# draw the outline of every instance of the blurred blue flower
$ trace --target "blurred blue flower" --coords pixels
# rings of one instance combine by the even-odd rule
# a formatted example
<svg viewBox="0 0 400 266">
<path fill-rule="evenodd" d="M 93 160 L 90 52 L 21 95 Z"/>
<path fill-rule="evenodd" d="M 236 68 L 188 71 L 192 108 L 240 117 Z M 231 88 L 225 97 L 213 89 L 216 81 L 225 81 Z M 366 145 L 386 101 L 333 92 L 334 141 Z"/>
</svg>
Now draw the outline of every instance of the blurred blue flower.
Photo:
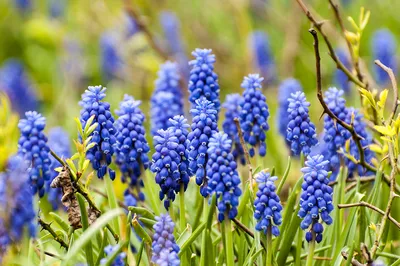
<svg viewBox="0 0 400 266">
<path fill-rule="evenodd" d="M 277 237 L 280 233 L 278 227 L 282 222 L 282 205 L 279 197 L 276 193 L 276 187 L 274 182 L 279 178 L 275 176 L 270 176 L 270 174 L 262 170 L 258 175 L 256 180 L 258 184 L 258 189 L 254 203 L 255 210 L 254 217 L 257 221 L 256 230 L 261 231 L 265 234 L 267 233 L 268 227 L 271 227 L 272 234 Z"/>
<path fill-rule="evenodd" d="M 10 59 L 5 62 L 3 66 L 0 70 L 0 91 L 4 91 L 8 96 L 12 104 L 13 109 L 17 111 L 21 116 L 27 111 L 33 110 L 37 110 L 39 106 L 38 100 L 31 82 L 28 77 L 24 68 L 24 67 L 20 61 L 16 59 Z"/>
<path fill-rule="evenodd" d="M 302 186 L 302 191 L 300 199 L 300 208 L 298 215 L 302 220 L 300 225 L 301 229 L 306 230 L 311 226 L 310 231 L 306 233 L 306 239 L 309 243 L 312 239 L 312 231 L 314 232 L 316 237 L 315 239 L 318 243 L 322 241 L 322 237 L 323 227 L 321 223 L 324 222 L 329 226 L 332 222 L 330 214 L 334 208 L 332 201 L 333 190 L 329 185 L 328 173 L 325 167 L 330 163 L 321 155 L 316 155 L 314 156 L 308 156 L 305 165 L 301 170 L 304 175 L 304 180 Z"/>
<path fill-rule="evenodd" d="M 240 117 L 241 110 L 240 109 L 240 105 L 244 98 L 239 94 L 228 94 L 225 101 L 221 106 L 226 109 L 225 115 L 225 119 L 222 126 L 224 131 L 229 137 L 233 142 L 233 148 L 232 153 L 236 161 L 240 161 L 244 166 L 245 162 L 245 159 L 243 147 L 241 145 L 237 128 L 234 119 Z"/>
<path fill-rule="evenodd" d="M 101 65 L 102 73 L 106 81 L 116 78 L 122 74 L 118 72 L 120 72 L 124 65 L 124 62 L 120 54 L 118 49 L 119 45 L 118 36 L 113 32 L 109 31 L 102 34 L 100 41 L 100 51 Z"/>
<path fill-rule="evenodd" d="M 383 64 L 392 69 L 396 76 L 397 71 L 396 50 L 397 49 L 396 44 L 395 38 L 391 32 L 387 29 L 380 29 L 375 32 L 372 38 L 372 44 L 373 60 L 380 60 Z M 379 85 L 384 86 L 390 81 L 389 77 L 385 71 L 378 66 L 374 65 L 376 80 Z"/>
<path fill-rule="evenodd" d="M 261 157 L 266 156 L 266 131 L 270 128 L 267 122 L 269 115 L 268 106 L 266 102 L 266 98 L 261 91 L 261 83 L 264 79 L 257 74 L 251 74 L 247 77 L 245 77 L 241 85 L 244 90 L 243 97 L 244 99 L 241 103 L 240 125 L 243 131 L 243 139 L 252 147 L 248 150 L 252 158 L 255 154 L 254 148 L 258 148 L 258 152 Z"/>
<path fill-rule="evenodd" d="M 51 17 L 55 18 L 59 18 L 63 16 L 65 11 L 66 5 L 66 0 L 49 0 L 49 12 Z"/>
<path fill-rule="evenodd" d="M 167 42 L 169 50 L 169 54 L 175 55 L 183 52 L 183 45 L 180 30 L 180 24 L 179 20 L 176 15 L 172 12 L 168 11 L 163 11 L 160 15 L 161 26 L 162 26 L 165 38 Z"/>
<path fill-rule="evenodd" d="M 156 222 L 153 227 L 154 231 L 152 246 L 152 256 L 151 261 L 157 265 L 164 266 L 180 266 L 180 260 L 178 254 L 180 249 L 176 242 L 173 234 L 175 225 L 171 218 L 168 214 L 162 214 L 156 217 Z"/>
<path fill-rule="evenodd" d="M 214 104 L 214 108 L 219 112 L 220 108 L 220 101 L 219 96 L 220 90 L 218 82 L 218 75 L 214 71 L 215 55 L 210 53 L 213 51 L 210 49 L 201 49 L 197 48 L 192 54 L 196 58 L 188 63 L 192 68 L 190 72 L 189 87 L 189 100 L 194 106 L 198 103 L 195 102 L 203 97 Z"/>
<path fill-rule="evenodd" d="M 33 7 L 33 1 L 31 0 L 14 0 L 15 7 L 22 13 L 26 13 L 31 11 Z"/>
<path fill-rule="evenodd" d="M 268 37 L 266 33 L 262 31 L 254 31 L 251 36 L 251 43 L 253 56 L 256 68 L 260 71 L 261 75 L 265 78 L 264 83 L 269 84 L 275 80 L 276 74 L 275 66 L 273 57 L 271 51 L 269 42 Z"/>
<path fill-rule="evenodd" d="M 49 181 L 51 177 L 51 168 L 50 170 L 51 161 L 49 157 L 49 147 L 47 143 L 47 138 L 43 131 L 46 124 L 46 119 L 40 114 L 35 111 L 30 111 L 25 113 L 25 118 L 20 120 L 18 124 L 21 134 L 18 143 L 18 152 L 26 161 L 30 167 L 29 175 L 33 193 L 38 193 L 41 198 L 45 193 L 45 181 Z"/>
<path fill-rule="evenodd" d="M 120 252 L 112 262 L 110 265 L 113 266 L 125 266 L 126 264 L 126 253 L 124 252 Z M 119 247 L 119 245 L 111 246 L 113 245 L 109 245 L 104 248 L 104 252 L 106 253 L 106 257 L 104 258 L 100 260 L 100 264 L 102 265 L 106 264 L 106 263 L 108 259 L 107 257 L 113 254 Z"/>
<path fill-rule="evenodd" d="M 82 99 L 79 104 L 83 107 L 80 113 L 80 118 L 83 129 L 91 116 L 94 116 L 93 124 L 97 122 L 98 124 L 95 130 L 90 135 L 92 138 L 89 143 L 93 143 L 96 145 L 87 151 L 86 156 L 91 162 L 94 170 L 96 170 L 98 178 L 103 178 L 106 174 L 108 170 L 111 179 L 114 180 L 115 176 L 115 172 L 110 168 L 107 167 L 111 164 L 113 154 L 115 153 L 116 135 L 117 132 L 114 126 L 114 119 L 110 110 L 110 103 L 103 101 L 105 95 L 106 88 L 101 86 L 89 86 L 82 95 Z"/>
<path fill-rule="evenodd" d="M 64 131 L 61 127 L 57 127 L 51 129 L 48 134 L 48 145 L 57 155 L 63 159 L 68 159 L 71 155 L 70 145 L 71 145 L 70 139 L 68 133 Z M 46 191 L 48 200 L 52 206 L 53 210 L 57 210 L 61 206 L 62 206 L 61 202 L 61 198 L 63 194 L 61 188 L 52 188 L 50 185 L 54 178 L 58 176 L 58 172 L 53 169 L 63 166 L 53 157 L 50 157 L 51 163 L 50 169 L 51 171 L 51 176 L 50 180 L 46 181 Z"/>
<path fill-rule="evenodd" d="M 314 124 L 310 120 L 308 106 L 309 108 L 310 104 L 306 99 L 304 92 L 299 91 L 294 93 L 288 98 L 289 106 L 288 105 L 289 122 L 287 128 L 287 140 L 290 143 L 293 154 L 298 156 L 302 153 L 306 156 L 310 153 L 312 147 L 318 144 L 318 141 L 316 137 L 316 130 Z"/>
<path fill-rule="evenodd" d="M 124 14 L 124 16 L 126 23 L 125 27 L 126 35 L 129 38 L 133 36 L 140 31 L 140 28 L 135 19 L 131 16 L 127 14 Z"/>
<path fill-rule="evenodd" d="M 350 85 L 351 85 L 347 76 L 342 70 L 338 69 L 335 72 L 334 79 L 334 83 L 347 94 L 351 93 L 350 92 Z M 340 48 L 335 51 L 335 52 L 340 61 L 342 62 L 345 67 L 351 71 L 352 68 L 349 56 L 345 49 L 341 48 Z"/>
<path fill-rule="evenodd" d="M 207 152 L 208 157 L 206 173 L 208 181 L 208 194 L 213 195 L 211 194 L 216 193 L 218 213 L 218 219 L 221 223 L 225 219 L 225 215 L 228 214 L 228 219 L 234 219 L 237 214 L 237 209 L 239 202 L 239 196 L 243 193 L 239 187 L 241 181 L 237 171 L 237 165 L 231 152 L 231 145 L 232 141 L 228 138 L 228 135 L 222 132 L 215 132 L 209 140 Z"/>
<path fill-rule="evenodd" d="M 82 46 L 79 40 L 69 37 L 64 38 L 63 46 L 64 54 L 62 60 L 62 70 L 65 72 L 64 77 L 66 82 L 70 82 L 72 87 L 77 89 L 81 87 L 85 81 L 87 64 Z"/>
<path fill-rule="evenodd" d="M 189 166 L 191 173 L 196 176 L 196 183 L 200 186 L 200 193 L 205 197 L 208 195 L 207 188 L 206 169 L 207 161 L 208 161 L 207 150 L 209 140 L 214 133 L 218 131 L 217 118 L 217 111 L 212 103 L 204 98 L 196 101 L 196 108 L 191 110 L 193 118 L 191 127 L 192 131 L 188 134 L 189 146 Z"/>
</svg>

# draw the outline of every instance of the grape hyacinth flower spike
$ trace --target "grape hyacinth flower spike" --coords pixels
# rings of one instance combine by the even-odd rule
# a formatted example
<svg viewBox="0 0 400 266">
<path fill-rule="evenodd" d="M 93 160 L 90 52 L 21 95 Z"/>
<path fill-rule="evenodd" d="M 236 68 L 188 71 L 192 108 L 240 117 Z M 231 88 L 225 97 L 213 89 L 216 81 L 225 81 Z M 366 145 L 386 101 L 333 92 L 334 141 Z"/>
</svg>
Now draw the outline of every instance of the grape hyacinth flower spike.
<svg viewBox="0 0 400 266">
<path fill-rule="evenodd" d="M 243 131 L 243 136 L 246 143 L 250 144 L 251 148 L 248 150 L 252 158 L 255 154 L 255 148 L 258 148 L 258 153 L 263 158 L 266 154 L 266 132 L 269 128 L 267 121 L 269 116 L 269 112 L 265 97 L 262 93 L 261 88 L 262 77 L 257 74 L 251 74 L 245 78 L 241 85 L 244 90 L 243 97 L 244 99 L 241 103 L 240 125 Z"/>
<path fill-rule="evenodd" d="M 256 69 L 258 69 L 262 75 L 266 79 L 262 82 L 267 85 L 273 82 L 276 76 L 275 66 L 270 47 L 267 34 L 262 31 L 256 31 L 252 33 L 251 38 L 252 51 Z"/>
<path fill-rule="evenodd" d="M 196 108 L 191 110 L 193 117 L 191 128 L 193 130 L 188 134 L 189 146 L 189 168 L 192 174 L 196 175 L 196 183 L 200 186 L 200 192 L 204 197 L 208 197 L 207 187 L 206 170 L 207 160 L 208 162 L 207 149 L 209 140 L 214 133 L 218 131 L 217 120 L 217 111 L 215 108 L 213 103 L 205 99 L 196 100 Z"/>
<path fill-rule="evenodd" d="M 335 82 L 340 89 L 344 90 L 344 92 L 348 95 L 350 92 L 350 85 L 351 85 L 348 77 L 342 70 L 338 69 L 335 71 L 334 80 Z M 349 56 L 345 50 L 346 49 L 341 48 L 336 50 L 336 54 L 338 58 L 348 70 L 352 68 Z"/>
<path fill-rule="evenodd" d="M 197 105 L 196 101 L 202 98 L 206 99 L 214 104 L 214 108 L 219 112 L 220 108 L 220 101 L 219 96 L 220 90 L 218 82 L 218 75 L 214 71 L 215 55 L 210 53 L 213 51 L 210 49 L 196 49 L 192 54 L 196 58 L 188 63 L 192 68 L 190 72 L 189 85 L 189 100 L 193 106 Z"/>
<path fill-rule="evenodd" d="M 233 149 L 232 153 L 236 161 L 240 161 L 244 166 L 245 162 L 245 159 L 243 147 L 241 145 L 237 128 L 235 122 L 235 118 L 239 118 L 240 114 L 240 105 L 243 100 L 242 95 L 234 93 L 236 94 L 230 94 L 226 96 L 226 99 L 222 106 L 222 107 L 226 109 L 225 115 L 225 119 L 222 126 L 224 131 L 229 137 L 233 143 Z"/>
<path fill-rule="evenodd" d="M 392 69 L 394 73 L 397 73 L 396 48 L 397 50 L 396 45 L 395 38 L 392 33 L 387 29 L 380 29 L 375 32 L 372 38 L 372 48 L 373 56 L 374 60 L 380 60 L 383 64 Z M 379 85 L 383 86 L 390 82 L 389 76 L 387 74 L 383 69 L 376 65 L 374 65 L 376 80 Z"/>
<path fill-rule="evenodd" d="M 154 231 L 152 246 L 152 256 L 151 261 L 156 264 L 162 266 L 180 266 L 180 260 L 178 254 L 180 249 L 175 240 L 173 233 L 175 225 L 171 218 L 168 214 L 162 214 L 156 217 L 156 222 L 153 227 Z"/>
<path fill-rule="evenodd" d="M 51 172 L 50 168 L 51 162 L 49 155 L 50 149 L 47 143 L 48 140 L 44 133 L 46 122 L 45 118 L 41 114 L 34 111 L 25 112 L 25 118 L 20 120 L 18 126 L 21 133 L 18 144 L 18 153 L 21 154 L 30 167 L 29 174 L 31 186 L 34 194 L 38 193 L 41 198 L 45 193 L 45 182 L 50 180 L 51 176 Z"/>
<path fill-rule="evenodd" d="M 231 152 L 231 145 L 232 141 L 229 139 L 227 134 L 222 132 L 217 132 L 210 138 L 207 153 L 208 154 L 207 171 L 206 171 L 208 182 L 208 193 L 211 194 L 216 193 L 218 213 L 218 219 L 221 223 L 225 219 L 225 215 L 228 214 L 228 218 L 232 220 L 236 217 L 239 198 L 242 192 L 239 186 L 241 182 L 237 170 L 237 165 Z"/>
<path fill-rule="evenodd" d="M 302 152 L 306 157 L 310 152 L 312 147 L 318 144 L 315 126 L 310 120 L 308 107 L 310 106 L 310 103 L 306 101 L 305 93 L 299 91 L 292 94 L 288 100 L 289 104 L 288 108 L 289 120 L 287 128 L 287 133 L 286 140 L 290 143 L 291 149 L 294 155 L 299 156 Z"/>
<path fill-rule="evenodd" d="M 276 193 L 276 187 L 274 183 L 278 178 L 275 176 L 270 176 L 270 174 L 262 170 L 258 175 L 256 179 L 258 185 L 258 189 L 254 203 L 255 208 L 254 217 L 257 220 L 256 229 L 257 230 L 262 232 L 267 235 L 268 230 L 271 230 L 272 235 L 277 236 L 280 234 L 278 227 L 282 222 L 282 205 L 279 197 Z"/>
<path fill-rule="evenodd" d="M 329 225 L 332 223 L 332 219 L 330 215 L 334 207 L 332 203 L 332 195 L 333 191 L 329 184 L 328 173 L 325 169 L 329 162 L 321 155 L 316 155 L 314 156 L 308 156 L 305 165 L 301 170 L 304 175 L 304 180 L 302 186 L 302 191 L 300 199 L 300 208 L 298 215 L 302 220 L 300 226 L 302 230 L 310 229 L 306 234 L 306 238 L 307 242 L 314 240 L 318 243 L 322 241 L 322 236 L 323 228 L 322 221 Z"/>
<path fill-rule="evenodd" d="M 125 94 L 124 99 L 120 104 L 119 109 L 115 111 L 118 117 L 115 123 L 115 126 L 117 130 L 116 141 L 116 161 L 121 173 L 121 179 L 123 183 L 128 183 L 128 187 L 124 194 L 125 204 L 128 206 L 136 206 L 137 201 L 144 201 L 144 195 L 140 188 L 144 185 L 141 176 L 144 170 L 148 168 L 149 162 L 148 153 L 150 150 L 148 143 L 145 136 L 145 129 L 143 125 L 145 120 L 145 116 L 139 107 L 141 102 L 136 100 L 131 96 Z"/>
<path fill-rule="evenodd" d="M 110 265 L 113 266 L 125 266 L 126 264 L 126 257 L 127 257 L 125 252 L 120 252 L 111 263 Z M 106 255 L 106 257 L 100 260 L 100 265 L 105 265 L 108 259 L 107 256 L 111 256 L 119 247 L 119 245 L 111 246 L 113 245 L 109 245 L 104 248 L 104 251 Z"/>
<path fill-rule="evenodd" d="M 83 128 L 85 127 L 87 122 L 90 117 L 94 116 L 93 123 L 98 123 L 97 127 L 90 135 L 91 138 L 90 143 L 94 143 L 96 145 L 87 151 L 86 157 L 91 161 L 94 170 L 96 170 L 98 178 L 103 178 L 106 174 L 108 170 L 111 179 L 115 180 L 115 173 L 109 166 L 112 161 L 112 157 L 115 151 L 116 140 L 115 136 L 117 132 L 114 126 L 114 119 L 110 110 L 110 104 L 104 101 L 106 88 L 101 86 L 89 86 L 87 90 L 82 95 L 82 100 L 79 104 L 83 107 L 80 113 L 80 120 Z"/>
</svg>

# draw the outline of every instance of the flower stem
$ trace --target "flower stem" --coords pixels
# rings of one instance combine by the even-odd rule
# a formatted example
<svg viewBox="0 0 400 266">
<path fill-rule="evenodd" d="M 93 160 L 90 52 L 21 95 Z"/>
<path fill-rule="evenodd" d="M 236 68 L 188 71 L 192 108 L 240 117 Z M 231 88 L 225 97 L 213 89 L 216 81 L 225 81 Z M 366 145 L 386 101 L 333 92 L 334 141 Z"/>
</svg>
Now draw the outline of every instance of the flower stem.
<svg viewBox="0 0 400 266">
<path fill-rule="evenodd" d="M 309 249 L 307 259 L 306 266 L 312 266 L 313 262 L 314 253 L 315 249 L 315 233 L 313 229 L 312 232 L 312 239 L 310 243 L 309 244 Z"/>
<path fill-rule="evenodd" d="M 232 234 L 231 225 L 231 221 L 228 217 L 228 215 L 227 214 L 224 221 L 225 229 L 225 239 L 226 261 L 227 266 L 234 266 L 234 262 L 233 245 Z"/>
<path fill-rule="evenodd" d="M 267 227 L 267 233 L 266 237 L 267 237 L 266 249 L 267 254 L 266 265 L 273 265 L 272 247 L 272 227 L 271 225 Z"/>
<path fill-rule="evenodd" d="M 180 211 L 179 209 L 180 215 L 180 227 L 182 233 L 184 231 L 186 226 L 185 207 L 185 203 L 184 188 L 184 184 L 181 184 L 180 191 Z"/>
</svg>

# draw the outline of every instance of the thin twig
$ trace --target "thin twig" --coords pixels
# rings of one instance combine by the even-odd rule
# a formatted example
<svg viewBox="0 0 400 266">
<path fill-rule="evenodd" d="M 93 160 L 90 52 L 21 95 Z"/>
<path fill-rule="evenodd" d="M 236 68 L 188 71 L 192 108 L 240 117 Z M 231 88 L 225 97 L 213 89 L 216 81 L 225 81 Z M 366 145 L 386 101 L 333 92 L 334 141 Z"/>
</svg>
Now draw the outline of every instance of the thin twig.
<svg viewBox="0 0 400 266">
<path fill-rule="evenodd" d="M 365 266 L 365 264 L 360 263 L 360 262 L 353 258 L 351 258 L 351 264 L 355 266 Z M 350 259 L 348 257 L 348 253 L 344 251 L 342 251 L 341 254 L 345 260 L 346 260 Z"/>
<path fill-rule="evenodd" d="M 385 215 L 385 211 L 384 211 L 377 207 L 369 203 L 362 201 L 361 201 L 357 203 L 343 204 L 339 204 L 337 205 L 339 209 L 345 208 L 358 207 L 365 207 L 369 208 L 382 215 Z M 400 222 L 399 222 L 391 216 L 389 214 L 388 219 L 395 225 L 400 229 Z"/>
<path fill-rule="evenodd" d="M 254 233 L 248 228 L 238 220 L 235 217 L 232 221 L 242 230 L 247 234 L 254 239 Z M 265 250 L 267 248 L 265 247 L 263 242 L 260 239 L 260 243 Z"/>
<path fill-rule="evenodd" d="M 239 120 L 237 117 L 233 119 L 236 126 L 238 132 L 240 143 L 243 149 L 247 166 L 248 166 L 249 174 L 249 178 L 251 189 L 253 189 L 253 178 L 252 167 L 250 159 L 250 156 L 246 145 L 244 139 L 242 131 Z"/>
<path fill-rule="evenodd" d="M 67 250 L 68 250 L 68 246 L 60 236 L 51 228 L 51 225 L 52 224 L 44 222 L 39 216 L 38 221 L 39 224 L 42 228 L 42 230 L 45 230 L 49 232 L 52 236 L 55 241 L 56 241 L 63 247 Z"/>
</svg>

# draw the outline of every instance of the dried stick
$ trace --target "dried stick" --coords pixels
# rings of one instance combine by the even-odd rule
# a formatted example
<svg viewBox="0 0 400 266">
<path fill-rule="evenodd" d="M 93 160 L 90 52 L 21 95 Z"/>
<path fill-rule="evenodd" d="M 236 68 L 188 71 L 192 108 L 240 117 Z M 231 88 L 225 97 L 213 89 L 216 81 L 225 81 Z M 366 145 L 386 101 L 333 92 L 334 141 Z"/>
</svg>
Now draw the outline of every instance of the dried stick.
<svg viewBox="0 0 400 266">
<path fill-rule="evenodd" d="M 352 265 L 357 266 L 365 266 L 365 265 L 356 260 L 357 259 L 351 258 L 351 263 Z M 343 251 L 341 253 L 342 257 L 346 260 L 350 259 L 349 257 L 348 259 L 348 253 Z"/>
<path fill-rule="evenodd" d="M 59 237 L 55 231 L 51 228 L 51 225 L 52 224 L 44 222 L 39 216 L 38 221 L 39 224 L 42 228 L 42 230 L 46 230 L 47 231 L 52 235 L 53 239 L 59 243 L 59 244 L 67 250 L 68 250 L 68 246 L 61 237 Z"/>
<path fill-rule="evenodd" d="M 252 171 L 252 167 L 250 159 L 250 156 L 246 145 L 244 139 L 242 131 L 239 120 L 237 117 L 233 119 L 235 124 L 239 135 L 240 143 L 243 149 L 245 156 L 246 163 L 248 167 L 249 173 L 249 180 L 251 188 L 252 190 L 253 188 L 253 180 L 254 182 Z"/>
</svg>

